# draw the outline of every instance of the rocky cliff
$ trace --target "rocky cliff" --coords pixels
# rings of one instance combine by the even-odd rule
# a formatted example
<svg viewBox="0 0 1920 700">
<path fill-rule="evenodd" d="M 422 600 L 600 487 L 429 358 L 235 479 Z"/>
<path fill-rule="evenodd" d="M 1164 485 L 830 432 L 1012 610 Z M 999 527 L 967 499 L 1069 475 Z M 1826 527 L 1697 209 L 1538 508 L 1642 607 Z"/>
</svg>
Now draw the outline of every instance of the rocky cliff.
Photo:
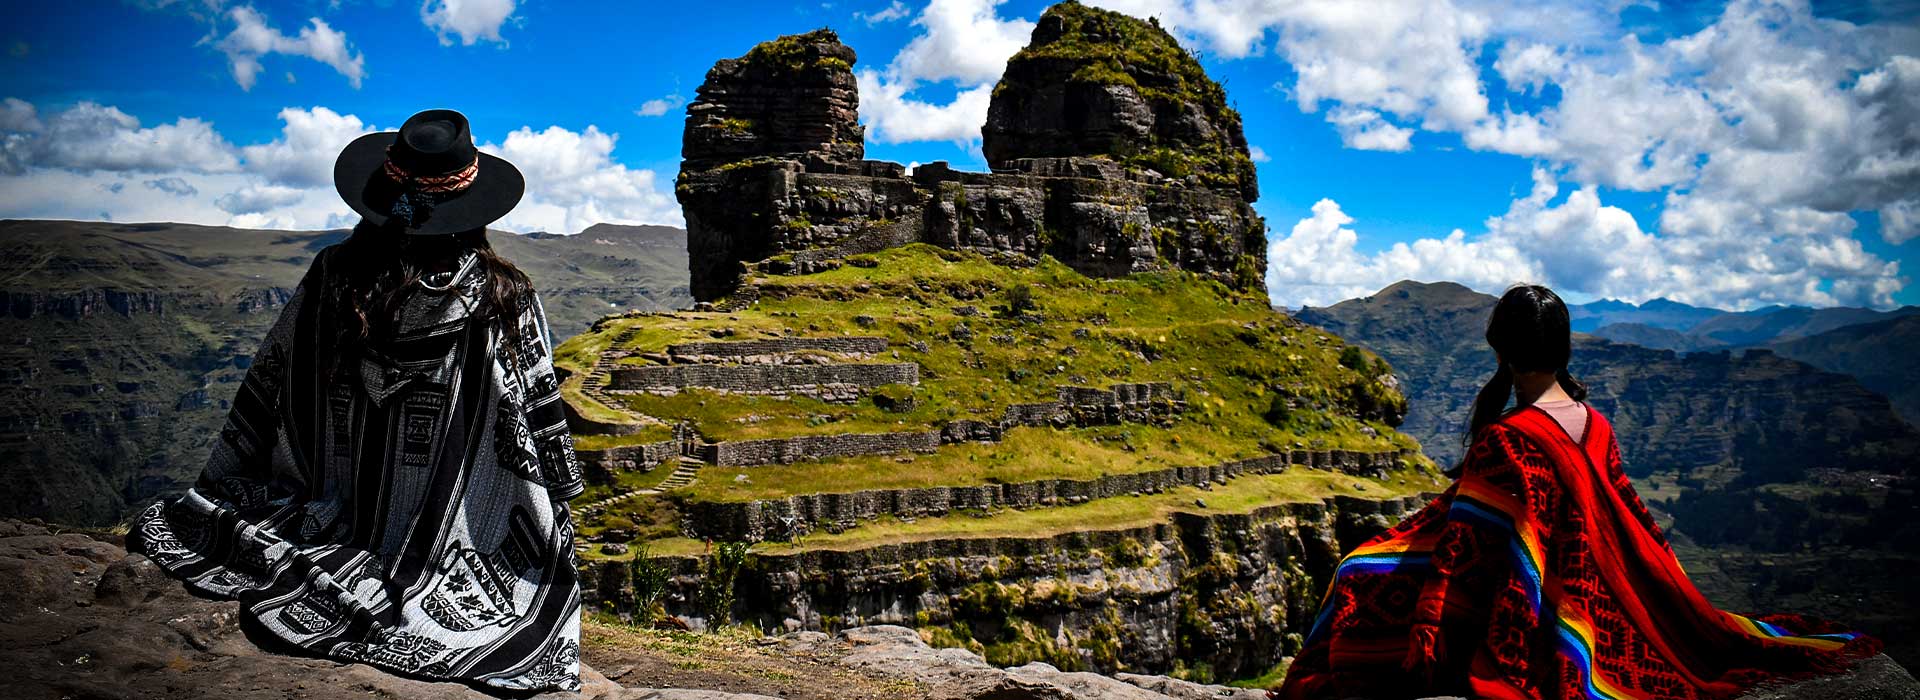
<svg viewBox="0 0 1920 700">
<path fill-rule="evenodd" d="M 993 173 L 962 173 L 937 162 L 908 171 L 896 163 L 863 160 L 863 131 L 856 122 L 857 86 L 850 70 L 856 55 L 829 30 L 782 37 L 715 65 L 688 109 L 681 171 L 675 188 L 688 222 L 693 294 L 703 301 L 730 295 L 752 273 L 811 273 L 835 267 L 846 257 L 915 242 L 1030 260 L 1047 254 L 1088 275 L 1109 276 L 1164 269 L 1196 271 L 1242 290 L 1263 294 L 1265 222 L 1250 209 L 1258 191 L 1238 115 L 1225 103 L 1224 92 L 1164 30 L 1137 19 L 1068 2 L 1051 8 L 994 92 L 984 138 Z"/>
</svg>

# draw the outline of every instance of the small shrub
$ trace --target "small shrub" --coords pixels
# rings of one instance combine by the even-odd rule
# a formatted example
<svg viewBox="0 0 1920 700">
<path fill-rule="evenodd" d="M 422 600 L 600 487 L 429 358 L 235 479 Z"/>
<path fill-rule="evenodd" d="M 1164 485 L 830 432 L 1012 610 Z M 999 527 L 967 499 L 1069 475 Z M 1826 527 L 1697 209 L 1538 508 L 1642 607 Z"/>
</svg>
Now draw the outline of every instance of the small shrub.
<svg viewBox="0 0 1920 700">
<path fill-rule="evenodd" d="M 1019 283 L 1008 287 L 1005 293 L 1005 301 L 1009 311 L 1016 314 L 1036 310 L 1037 304 L 1031 286 L 1025 283 Z"/>
<path fill-rule="evenodd" d="M 1338 362 L 1343 366 L 1356 371 L 1364 372 L 1368 364 L 1365 354 L 1359 347 L 1350 345 L 1342 350 Z"/>
<path fill-rule="evenodd" d="M 710 627 L 730 623 L 736 594 L 736 580 L 747 559 L 750 544 L 743 542 L 722 542 L 715 545 L 713 553 L 704 561 L 702 574 L 698 590 L 698 598 L 701 610 L 708 617 Z"/>
<path fill-rule="evenodd" d="M 634 557 L 630 564 L 629 569 L 634 592 L 633 616 L 640 622 L 649 622 L 659 615 L 657 608 L 664 597 L 671 576 L 665 566 L 652 560 L 649 546 L 644 542 L 635 544 Z"/>
</svg>

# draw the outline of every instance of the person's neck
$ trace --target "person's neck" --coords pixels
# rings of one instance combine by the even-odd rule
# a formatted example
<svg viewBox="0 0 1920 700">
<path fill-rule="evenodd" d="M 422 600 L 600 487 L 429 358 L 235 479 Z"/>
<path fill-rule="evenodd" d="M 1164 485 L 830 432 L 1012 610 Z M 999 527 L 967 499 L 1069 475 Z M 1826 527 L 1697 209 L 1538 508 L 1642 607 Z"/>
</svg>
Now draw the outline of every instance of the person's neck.
<svg viewBox="0 0 1920 700">
<path fill-rule="evenodd" d="M 1572 397 L 1559 385 L 1556 372 L 1527 372 L 1513 374 L 1514 395 L 1518 406 L 1526 406 L 1539 402 L 1571 401 Z"/>
</svg>

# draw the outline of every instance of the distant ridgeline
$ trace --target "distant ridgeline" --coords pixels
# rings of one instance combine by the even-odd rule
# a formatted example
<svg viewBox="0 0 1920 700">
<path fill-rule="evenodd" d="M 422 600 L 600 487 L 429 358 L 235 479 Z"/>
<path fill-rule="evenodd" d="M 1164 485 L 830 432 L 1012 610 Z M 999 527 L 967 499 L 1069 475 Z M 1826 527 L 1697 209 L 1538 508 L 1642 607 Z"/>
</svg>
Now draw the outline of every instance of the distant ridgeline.
<svg viewBox="0 0 1920 700">
<path fill-rule="evenodd" d="M 1791 359 L 1766 347 L 1677 353 L 1578 334 L 1570 371 L 1590 386 L 1591 404 L 1613 422 L 1627 467 L 1643 497 L 1671 518 L 1683 562 L 1708 595 L 1731 609 L 1807 612 L 1863 624 L 1890 642 L 1889 653 L 1906 664 L 1920 663 L 1920 606 L 1911 594 L 1920 570 L 1920 432 L 1857 378 Z M 1497 299 L 1452 283 L 1400 282 L 1370 296 L 1297 312 L 1296 318 L 1342 335 L 1391 361 L 1411 401 L 1403 430 L 1422 441 L 1426 454 L 1446 464 L 1457 460 L 1472 398 L 1493 371 L 1493 359 L 1483 340 L 1487 316 Z M 1886 318 L 1863 310 L 1733 314 L 1660 302 L 1644 305 L 1634 323 L 1701 329 L 1699 337 L 1739 328 L 1748 342 L 1772 343 L 1777 334 L 1787 334 L 1781 348 L 1841 372 L 1865 367 L 1891 383 L 1914 374 L 1909 345 L 1918 316 Z M 1828 315 L 1874 322 L 1832 329 Z M 1589 327 L 1618 329 L 1623 324 L 1587 321 Z M 1764 322 L 1778 327 L 1773 333 L 1756 331 Z M 1815 334 L 1795 338 L 1794 328 Z M 1611 309 L 1616 318 L 1631 310 Z"/>
<path fill-rule="evenodd" d="M 1188 269 L 1248 292 L 1263 292 L 1265 225 L 1249 205 L 1259 194 L 1239 115 L 1226 104 L 1224 90 L 1158 25 L 1068 3 L 1044 14 L 1028 46 L 1012 57 L 992 97 L 982 143 L 993 173 L 960 172 L 939 161 L 908 171 L 898 163 L 864 160 L 863 127 L 856 122 L 855 53 L 827 29 L 763 43 L 739 59 L 720 60 L 687 109 L 682 169 L 675 189 L 688 225 L 694 296 L 713 301 L 732 292 L 748 272 L 813 273 L 836 266 L 846 257 L 920 241 L 948 249 L 1032 259 L 1045 254 L 1086 275 L 1106 277 L 1162 269 Z"/>
<path fill-rule="evenodd" d="M 346 231 L 264 231 L 165 223 L 134 224 L 58 221 L 0 221 L 0 407 L 0 483 L 0 517 L 34 517 L 65 525 L 110 525 L 156 495 L 182 490 L 196 478 L 261 337 L 281 311 L 317 250 L 345 238 Z M 686 287 L 684 232 L 670 227 L 598 225 L 576 236 L 493 234 L 494 247 L 529 273 L 541 292 L 554 331 L 564 338 L 613 309 L 682 308 L 692 303 Z"/>
<path fill-rule="evenodd" d="M 679 193 L 688 227 L 695 311 L 608 317 L 555 353 L 590 489 L 575 505 L 590 601 L 643 622 L 668 613 L 702 624 L 748 619 L 764 628 L 830 629 L 884 623 L 916 626 L 937 645 L 970 647 L 1000 665 L 1044 660 L 1064 668 L 1171 672 L 1201 680 L 1261 677 L 1298 648 L 1339 552 L 1394 522 L 1439 485 L 1433 467 L 1395 427 L 1405 404 L 1386 362 L 1337 338 L 1272 312 L 1262 282 L 1264 225 L 1248 205 L 1257 193 L 1238 116 L 1195 60 L 1157 25 L 1068 2 L 1049 8 L 995 90 L 984 142 L 992 174 L 864 161 L 852 52 L 827 29 L 773 40 L 715 65 L 688 111 Z"/>
</svg>

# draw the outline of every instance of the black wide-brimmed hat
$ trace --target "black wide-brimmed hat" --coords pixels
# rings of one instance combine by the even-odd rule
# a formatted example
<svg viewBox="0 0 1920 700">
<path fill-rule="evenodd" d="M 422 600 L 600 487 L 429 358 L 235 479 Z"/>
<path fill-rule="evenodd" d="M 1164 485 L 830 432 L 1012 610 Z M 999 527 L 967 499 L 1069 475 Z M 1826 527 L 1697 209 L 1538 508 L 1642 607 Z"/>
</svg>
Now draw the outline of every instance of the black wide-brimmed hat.
<svg viewBox="0 0 1920 700">
<path fill-rule="evenodd" d="M 398 131 L 367 134 L 351 142 L 337 158 L 334 171 L 335 187 L 346 203 L 369 223 L 379 226 L 391 225 L 413 235 L 449 234 L 483 227 L 512 211 L 524 192 L 524 177 L 509 161 L 476 150 L 466 117 L 455 110 L 426 110 L 410 117 Z"/>
</svg>

